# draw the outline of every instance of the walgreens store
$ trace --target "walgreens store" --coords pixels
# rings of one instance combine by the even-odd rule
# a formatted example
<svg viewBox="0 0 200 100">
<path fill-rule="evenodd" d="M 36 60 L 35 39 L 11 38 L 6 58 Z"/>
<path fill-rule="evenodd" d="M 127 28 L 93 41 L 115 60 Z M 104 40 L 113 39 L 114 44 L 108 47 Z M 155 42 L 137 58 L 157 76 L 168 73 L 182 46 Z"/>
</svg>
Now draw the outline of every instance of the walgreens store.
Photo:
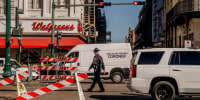
<svg viewBox="0 0 200 100">
<path fill-rule="evenodd" d="M 22 45 L 21 56 L 21 62 L 24 63 L 39 63 L 39 58 L 43 57 L 47 57 L 50 56 L 51 50 L 52 49 L 48 49 L 48 45 L 51 44 L 51 29 L 52 31 L 51 24 L 51 19 L 32 19 L 28 18 L 30 19 L 23 19 L 21 20 L 23 31 L 23 35 L 21 41 Z M 55 29 L 62 32 L 62 40 L 61 38 L 59 44 L 59 48 L 60 49 L 55 49 L 55 56 L 62 56 L 64 55 L 71 49 L 75 46 L 79 44 L 85 44 L 85 38 L 81 33 L 82 28 L 79 19 L 68 19 L 64 18 L 66 19 L 56 19 L 55 22 Z M 0 37 L 0 57 L 5 57 L 5 22 L 1 21 L 4 23 L 0 23 L 0 30 L 1 28 Z M 11 38 L 13 42 L 11 46 L 11 58 L 16 59 L 18 58 L 18 49 L 19 51 L 18 37 L 11 37 Z M 54 47 L 56 48 L 57 40 L 56 36 L 57 32 L 55 30 Z M 14 26 L 14 21 L 12 21 L 12 26 Z"/>
</svg>

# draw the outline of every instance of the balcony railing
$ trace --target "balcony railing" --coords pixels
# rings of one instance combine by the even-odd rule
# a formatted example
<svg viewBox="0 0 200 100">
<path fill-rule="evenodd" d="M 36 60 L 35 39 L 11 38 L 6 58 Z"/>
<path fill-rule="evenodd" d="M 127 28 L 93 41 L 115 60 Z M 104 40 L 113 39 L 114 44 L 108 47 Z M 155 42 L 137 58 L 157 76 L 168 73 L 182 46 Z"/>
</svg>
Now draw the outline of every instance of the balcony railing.
<svg viewBox="0 0 200 100">
<path fill-rule="evenodd" d="M 185 13 L 192 12 L 200 11 L 200 0 L 185 0 L 178 2 L 167 14 L 167 18 L 170 19 L 175 16 L 179 14 Z"/>
</svg>

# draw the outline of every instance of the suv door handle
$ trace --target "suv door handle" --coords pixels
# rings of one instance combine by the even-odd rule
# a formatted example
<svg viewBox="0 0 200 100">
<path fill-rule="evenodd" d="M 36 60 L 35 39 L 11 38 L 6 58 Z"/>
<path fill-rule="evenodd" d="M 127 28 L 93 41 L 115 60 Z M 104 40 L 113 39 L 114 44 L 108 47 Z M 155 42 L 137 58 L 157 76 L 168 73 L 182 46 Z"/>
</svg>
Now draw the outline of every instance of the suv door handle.
<svg viewBox="0 0 200 100">
<path fill-rule="evenodd" d="M 180 71 L 182 70 L 176 69 L 171 69 L 174 71 Z"/>
</svg>

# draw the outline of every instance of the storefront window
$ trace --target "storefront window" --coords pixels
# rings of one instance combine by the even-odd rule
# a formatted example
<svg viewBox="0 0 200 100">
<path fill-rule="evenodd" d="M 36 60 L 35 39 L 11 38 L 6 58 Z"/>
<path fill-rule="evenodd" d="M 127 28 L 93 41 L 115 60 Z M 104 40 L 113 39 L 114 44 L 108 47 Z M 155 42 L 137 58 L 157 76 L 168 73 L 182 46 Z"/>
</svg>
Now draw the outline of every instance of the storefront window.
<svg viewBox="0 0 200 100">
<path fill-rule="evenodd" d="M 26 49 L 22 51 L 21 57 L 21 61 L 22 63 L 27 65 L 30 64 L 39 64 L 40 63 L 41 53 L 41 49 Z"/>
<path fill-rule="evenodd" d="M 5 57 L 5 49 L 0 49 L 0 57 Z"/>
</svg>

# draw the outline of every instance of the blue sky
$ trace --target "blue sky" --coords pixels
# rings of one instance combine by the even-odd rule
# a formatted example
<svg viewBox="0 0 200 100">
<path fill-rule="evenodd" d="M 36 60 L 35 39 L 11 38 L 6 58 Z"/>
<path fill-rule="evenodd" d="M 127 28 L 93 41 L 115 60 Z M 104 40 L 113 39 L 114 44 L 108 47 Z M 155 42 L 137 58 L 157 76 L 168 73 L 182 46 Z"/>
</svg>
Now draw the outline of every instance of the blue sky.
<svg viewBox="0 0 200 100">
<path fill-rule="evenodd" d="M 141 5 L 114 5 L 112 6 L 105 6 L 104 8 L 107 21 L 107 31 L 111 31 L 111 38 L 113 43 L 124 43 L 125 41 L 125 36 L 128 35 L 128 31 L 129 27 L 134 30 L 138 23 L 138 16 L 140 11 L 142 7 Z M 104 0 L 104 2 L 121 3 L 131 3 L 135 0 Z M 140 1 L 145 1 L 143 0 L 137 0 Z"/>
</svg>

